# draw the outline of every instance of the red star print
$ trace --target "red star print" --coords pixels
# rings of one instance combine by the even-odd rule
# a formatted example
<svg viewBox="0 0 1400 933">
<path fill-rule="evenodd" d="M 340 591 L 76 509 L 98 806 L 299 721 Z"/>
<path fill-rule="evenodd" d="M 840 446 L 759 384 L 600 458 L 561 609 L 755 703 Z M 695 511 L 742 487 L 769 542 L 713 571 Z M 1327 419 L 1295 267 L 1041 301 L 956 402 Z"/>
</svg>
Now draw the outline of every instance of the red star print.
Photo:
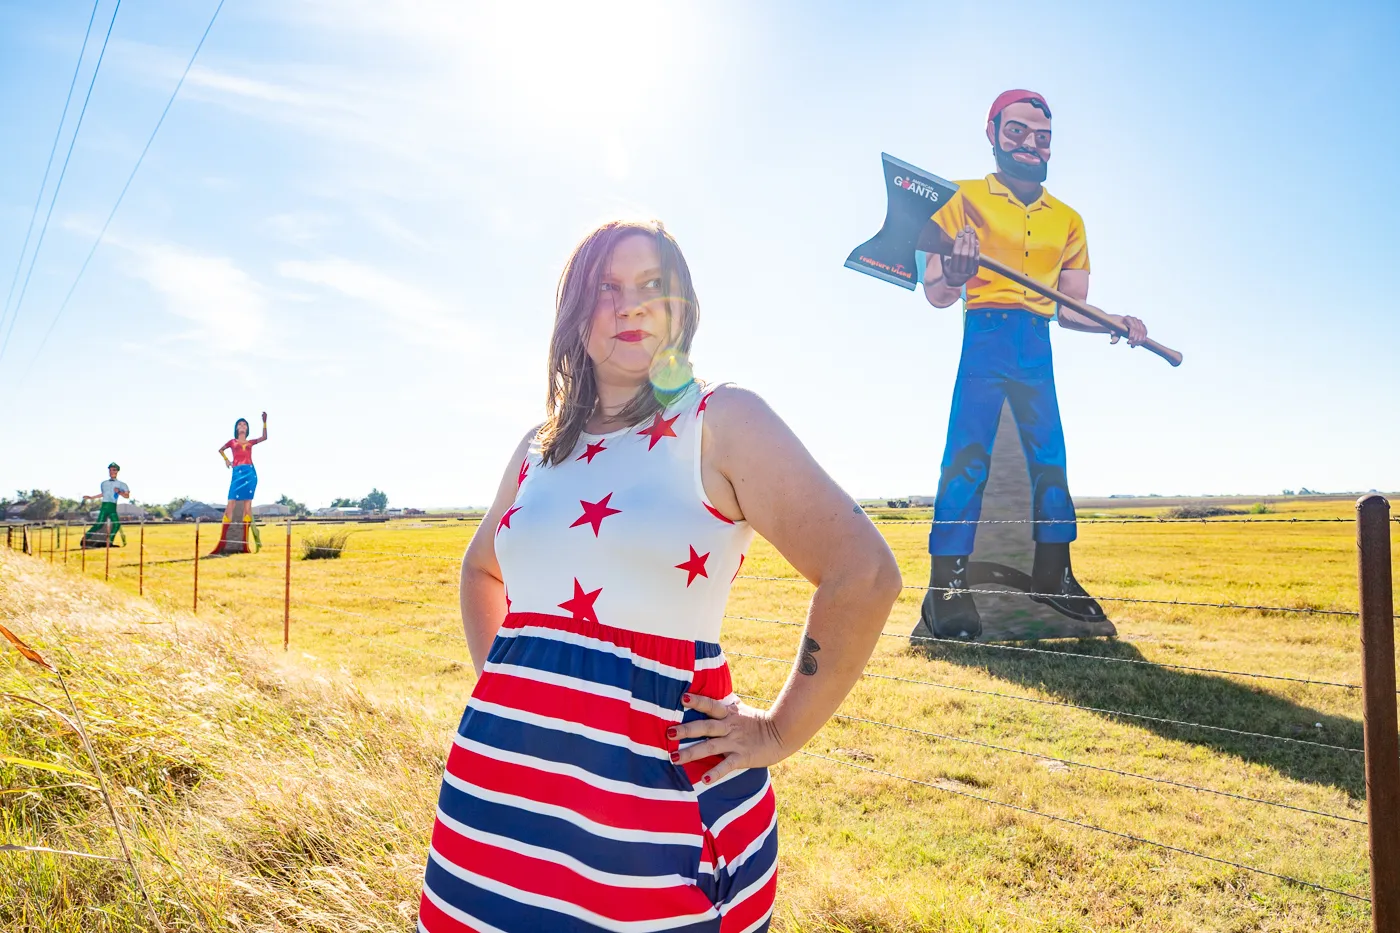
<svg viewBox="0 0 1400 933">
<path fill-rule="evenodd" d="M 586 450 L 575 460 L 585 460 L 591 464 L 593 457 L 599 453 L 607 449 L 602 440 L 595 444 L 591 443 L 587 445 Z"/>
<path fill-rule="evenodd" d="M 592 526 L 595 536 L 598 536 L 601 523 L 607 517 L 614 514 L 618 514 L 622 510 L 611 508 L 608 504 L 612 494 L 610 493 L 597 502 L 588 502 L 580 499 L 580 504 L 583 509 L 583 513 L 570 527 L 577 527 L 581 525 L 588 524 Z"/>
<path fill-rule="evenodd" d="M 727 524 L 735 524 L 735 522 L 727 517 L 707 502 L 703 504 L 707 510 L 715 517 Z"/>
<path fill-rule="evenodd" d="M 702 398 L 696 410 L 696 415 L 697 417 L 706 410 L 709 398 L 714 394 L 714 389 L 710 392 L 705 394 Z"/>
<path fill-rule="evenodd" d="M 528 473 L 529 465 L 528 459 L 522 461 L 518 476 L 518 487 L 522 484 Z"/>
<path fill-rule="evenodd" d="M 510 613 L 512 606 L 512 601 L 509 596 L 508 589 L 505 593 L 505 599 L 507 606 L 507 612 Z"/>
<path fill-rule="evenodd" d="M 504 528 L 510 528 L 510 518 L 522 508 L 518 506 L 511 508 L 503 515 L 498 524 L 497 535 Z"/>
<path fill-rule="evenodd" d="M 571 599 L 557 605 L 571 613 L 574 619 L 595 623 L 599 623 L 594 606 L 602 588 L 589 592 L 585 592 L 576 577 L 573 582 L 574 593 Z"/>
<path fill-rule="evenodd" d="M 708 577 L 705 567 L 709 554 L 699 555 L 691 545 L 689 549 L 690 555 L 688 561 L 674 566 L 678 569 L 684 570 L 688 572 L 687 589 L 697 576 Z"/>
<path fill-rule="evenodd" d="M 739 564 L 734 575 L 731 579 L 731 584 L 734 582 L 741 571 L 746 558 L 746 554 L 741 554 Z"/>
<path fill-rule="evenodd" d="M 679 415 L 666 419 L 662 419 L 662 413 L 658 412 L 654 417 L 653 423 L 647 428 L 636 434 L 650 437 L 648 450 L 653 449 L 662 437 L 677 437 L 671 426 L 678 420 Z"/>
</svg>

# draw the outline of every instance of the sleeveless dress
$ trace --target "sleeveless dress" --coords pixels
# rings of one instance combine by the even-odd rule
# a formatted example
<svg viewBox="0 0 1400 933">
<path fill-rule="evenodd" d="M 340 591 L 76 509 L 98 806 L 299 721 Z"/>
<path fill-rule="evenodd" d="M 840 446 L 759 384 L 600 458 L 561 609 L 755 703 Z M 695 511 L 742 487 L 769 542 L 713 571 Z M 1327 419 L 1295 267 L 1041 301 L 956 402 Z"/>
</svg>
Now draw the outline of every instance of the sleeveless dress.
<svg viewBox="0 0 1400 933">
<path fill-rule="evenodd" d="M 680 705 L 686 691 L 722 700 L 732 696 L 730 673 L 718 640 L 728 592 L 754 534 L 747 523 L 728 520 L 705 500 L 700 471 L 701 428 L 708 394 L 695 384 L 649 422 L 604 435 L 586 435 L 560 466 L 543 466 L 535 446 L 520 466 L 518 495 L 493 532 L 509 608 L 453 740 L 440 793 L 420 908 L 419 930 L 428 933 L 547 931 L 551 933 L 682 931 L 686 933 L 748 933 L 768 930 L 776 883 L 777 834 L 774 796 L 766 769 L 740 770 L 706 786 L 700 779 L 719 759 L 673 765 L 668 727 L 705 717 Z"/>
<path fill-rule="evenodd" d="M 232 451 L 232 471 L 228 496 L 228 500 L 250 500 L 254 498 L 257 484 L 257 474 L 252 462 L 252 442 L 233 439 L 228 444 Z"/>
</svg>

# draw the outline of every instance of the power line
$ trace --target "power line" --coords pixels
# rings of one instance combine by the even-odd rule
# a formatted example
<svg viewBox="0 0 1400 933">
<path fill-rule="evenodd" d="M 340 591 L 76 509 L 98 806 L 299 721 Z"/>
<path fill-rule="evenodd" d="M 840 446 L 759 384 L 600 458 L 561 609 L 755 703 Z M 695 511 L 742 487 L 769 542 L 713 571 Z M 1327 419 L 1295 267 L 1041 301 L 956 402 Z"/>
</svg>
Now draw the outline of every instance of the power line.
<svg viewBox="0 0 1400 933">
<path fill-rule="evenodd" d="M 22 310 L 22 306 L 66 173 L 105 54 L 122 0 L 117 0 L 86 93 L 45 218 L 39 232 L 33 253 L 3 341 L 0 345 L 0 361 L 2 361 L 15 325 Z"/>
<path fill-rule="evenodd" d="M 216 20 L 226 0 L 220 0 L 176 85 L 104 223 L 58 309 L 51 320 L 22 377 L 21 382 L 28 376 L 30 370 L 42 351 L 57 322 L 61 318 L 135 177 L 138 172 Z"/>
<path fill-rule="evenodd" d="M 0 314 L 0 327 L 3 327 L 11 306 L 11 303 L 36 220 L 61 136 L 61 132 L 70 106 L 91 32 L 101 0 L 95 0 L 61 114 L 59 123 L 56 128 L 50 153 L 33 208 L 21 249 L 7 294 L 3 310 Z"/>
</svg>

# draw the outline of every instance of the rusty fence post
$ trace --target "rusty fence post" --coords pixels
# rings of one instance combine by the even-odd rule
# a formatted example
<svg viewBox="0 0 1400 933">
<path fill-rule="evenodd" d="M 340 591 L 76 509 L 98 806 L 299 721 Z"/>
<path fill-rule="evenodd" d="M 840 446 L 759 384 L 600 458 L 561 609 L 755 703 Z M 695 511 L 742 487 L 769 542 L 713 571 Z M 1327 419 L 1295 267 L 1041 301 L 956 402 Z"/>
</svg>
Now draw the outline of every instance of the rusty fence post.
<svg viewBox="0 0 1400 933">
<path fill-rule="evenodd" d="M 288 650 L 290 623 L 290 581 L 292 524 L 289 518 L 286 524 L 285 559 L 284 594 L 284 651 Z"/>
<path fill-rule="evenodd" d="M 1358 500 L 1357 542 L 1358 546 L 1366 797 L 1370 852 L 1373 933 L 1397 933 L 1400 929 L 1400 740 L 1397 736 L 1397 706 L 1389 501 L 1373 493 Z"/>
<path fill-rule="evenodd" d="M 139 527 L 139 545 L 138 568 L 138 595 L 144 596 L 144 519 L 141 519 Z"/>
<path fill-rule="evenodd" d="M 195 547 L 193 577 L 193 612 L 197 613 L 198 605 L 198 581 L 200 550 L 199 539 L 200 519 L 196 516 L 195 523 Z"/>
</svg>

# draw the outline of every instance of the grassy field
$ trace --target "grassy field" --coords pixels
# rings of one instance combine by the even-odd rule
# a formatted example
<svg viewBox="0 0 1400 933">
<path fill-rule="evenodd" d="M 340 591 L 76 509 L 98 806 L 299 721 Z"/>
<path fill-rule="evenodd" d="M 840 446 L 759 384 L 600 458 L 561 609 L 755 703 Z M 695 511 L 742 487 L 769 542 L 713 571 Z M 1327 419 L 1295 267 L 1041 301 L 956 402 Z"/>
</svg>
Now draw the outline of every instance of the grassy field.
<svg viewBox="0 0 1400 933">
<path fill-rule="evenodd" d="M 1061 656 L 953 644 L 912 651 L 907 641 L 923 592 L 910 588 L 894 609 L 876 657 L 841 712 L 853 719 L 835 720 L 799 755 L 777 767 L 782 859 L 776 929 L 792 931 L 1366 930 L 1366 904 L 959 795 L 963 794 L 1063 817 L 1362 895 L 1368 890 L 1364 825 L 1105 771 L 1111 769 L 1364 820 L 1361 756 L 1320 746 L 1361 747 L 1357 690 L 1063 656 L 1062 652 L 1357 684 L 1360 675 L 1354 617 L 1106 602 L 1120 638 L 1039 643 Z M 102 554 L 90 555 L 82 584 L 76 553 L 38 559 L 0 552 L 0 620 L 64 663 L 105 760 L 120 776 L 129 817 L 142 820 L 141 861 L 166 924 L 180 930 L 408 930 L 442 758 L 472 681 L 455 608 L 457 561 L 476 523 L 452 520 L 353 525 L 341 560 L 300 561 L 299 538 L 317 529 L 293 526 L 291 651 L 281 652 L 284 529 L 264 526 L 261 553 L 199 562 L 199 615 L 192 615 L 192 526 L 146 527 L 145 601 L 126 597 L 137 590 L 137 529 L 112 556 L 111 586 L 102 586 Z M 1353 517 L 1349 503 L 1275 505 L 1274 523 L 1083 524 L 1075 569 L 1091 591 L 1104 596 L 1255 604 L 1300 609 L 1355 610 L 1354 526 L 1347 523 L 1288 523 L 1287 518 Z M 51 931 L 147 929 L 117 865 L 0 854 L 0 928 Z M 777 692 L 795 648 L 800 622 L 812 589 L 804 582 L 739 579 L 730 602 L 730 620 L 724 639 L 738 690 L 761 701 Z M 71 776 L 0 764 L 0 809 L 5 841 L 116 852 L 101 804 L 84 788 L 6 793 L 13 787 L 75 783 Z M 0 704 L 0 754 L 85 768 L 78 747 L 32 706 Z M 881 524 L 911 585 L 926 579 L 926 525 Z M 0 691 L 63 699 L 48 676 L 9 653 L 0 660 Z M 760 541 L 745 564 L 746 577 L 795 577 L 791 567 Z M 1106 714 L 1072 706 L 1214 725 L 1235 733 Z M 1239 731 L 1302 740 L 1278 742 Z"/>
</svg>

